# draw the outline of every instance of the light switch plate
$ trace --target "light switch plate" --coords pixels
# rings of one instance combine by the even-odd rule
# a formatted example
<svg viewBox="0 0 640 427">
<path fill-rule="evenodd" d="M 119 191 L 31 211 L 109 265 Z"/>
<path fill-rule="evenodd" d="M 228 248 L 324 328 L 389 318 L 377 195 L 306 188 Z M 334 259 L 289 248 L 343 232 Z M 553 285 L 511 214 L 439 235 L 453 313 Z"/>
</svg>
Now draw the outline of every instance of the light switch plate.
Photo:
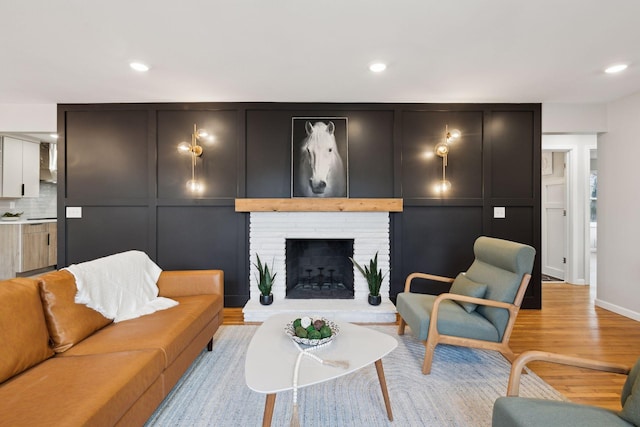
<svg viewBox="0 0 640 427">
<path fill-rule="evenodd" d="M 82 207 L 68 207 L 70 206 L 66 207 L 66 218 L 82 218 Z"/>
<path fill-rule="evenodd" d="M 494 207 L 494 218 L 506 218 L 506 208 L 504 207 Z"/>
</svg>

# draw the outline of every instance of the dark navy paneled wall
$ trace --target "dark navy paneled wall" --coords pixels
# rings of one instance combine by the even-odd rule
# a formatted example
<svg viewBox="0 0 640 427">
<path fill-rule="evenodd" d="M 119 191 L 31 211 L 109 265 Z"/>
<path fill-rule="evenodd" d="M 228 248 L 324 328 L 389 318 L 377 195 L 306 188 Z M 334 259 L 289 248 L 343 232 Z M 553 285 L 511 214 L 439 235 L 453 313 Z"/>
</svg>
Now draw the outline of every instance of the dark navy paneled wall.
<svg viewBox="0 0 640 427">
<path fill-rule="evenodd" d="M 419 270 L 452 277 L 473 261 L 472 244 L 479 235 L 489 235 L 529 243 L 540 252 L 540 157 L 541 141 L 539 104 L 436 104 L 212 103 L 183 103 L 179 104 L 126 104 L 60 105 L 58 109 L 59 135 L 59 218 L 65 218 L 66 206 L 82 206 L 83 218 L 68 218 L 61 222 L 58 265 L 63 266 L 130 249 L 144 250 L 164 269 L 200 269 L 217 268 L 225 270 L 225 306 L 243 306 L 249 297 L 248 214 L 234 212 L 234 198 L 285 198 L 291 196 L 291 126 L 293 117 L 347 117 L 348 125 L 349 197 L 366 198 L 404 198 L 404 212 L 391 214 L 391 298 L 403 289 L 406 274 Z M 194 197 L 184 186 L 192 173 L 189 158 L 178 153 L 176 147 L 182 141 L 189 141 L 194 124 L 211 132 L 216 138 L 204 144 L 204 154 L 198 159 L 197 172 L 206 185 L 202 194 Z M 445 125 L 462 130 L 462 137 L 451 145 L 447 175 L 453 189 L 444 197 L 433 192 L 433 186 L 442 173 L 441 159 L 432 155 L 434 146 L 444 138 Z M 525 299 L 525 307 L 540 307 L 540 264 L 538 255 L 533 278 Z M 506 219 L 493 219 L 494 206 L 506 207 Z M 446 289 L 424 285 L 424 292 L 439 293 Z"/>
</svg>

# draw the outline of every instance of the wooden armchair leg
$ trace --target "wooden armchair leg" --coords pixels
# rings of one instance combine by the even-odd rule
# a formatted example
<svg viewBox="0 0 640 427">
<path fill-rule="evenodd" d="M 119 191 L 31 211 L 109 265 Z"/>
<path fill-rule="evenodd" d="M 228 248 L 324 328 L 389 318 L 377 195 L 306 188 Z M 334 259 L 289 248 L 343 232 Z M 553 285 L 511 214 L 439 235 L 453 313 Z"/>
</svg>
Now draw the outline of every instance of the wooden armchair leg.
<svg viewBox="0 0 640 427">
<path fill-rule="evenodd" d="M 405 331 L 406 322 L 405 321 L 401 316 L 400 319 L 398 327 L 398 332 L 397 330 L 398 335 L 404 335 Z"/>
<path fill-rule="evenodd" d="M 434 345 L 427 340 L 425 343 L 425 355 L 423 364 L 422 369 L 422 373 L 426 375 L 430 374 L 433 358 L 435 347 L 435 345 Z"/>
</svg>

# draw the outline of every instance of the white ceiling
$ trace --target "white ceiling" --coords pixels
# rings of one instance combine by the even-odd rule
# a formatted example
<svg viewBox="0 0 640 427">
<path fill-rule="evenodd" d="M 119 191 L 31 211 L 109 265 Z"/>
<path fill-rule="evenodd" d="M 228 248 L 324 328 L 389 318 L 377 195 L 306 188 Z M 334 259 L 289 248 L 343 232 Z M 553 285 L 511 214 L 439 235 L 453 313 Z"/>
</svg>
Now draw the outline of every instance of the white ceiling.
<svg viewBox="0 0 640 427">
<path fill-rule="evenodd" d="M 614 100 L 640 90 L 640 0 L 322 0 L 106 0 L 0 0 L 0 104 L 139 102 L 251 101 L 300 102 L 561 102 L 599 103 Z M 629 69 L 618 75 L 604 75 L 603 67 L 618 62 L 629 63 Z M 375 75 L 368 70 L 369 63 L 379 60 L 389 63 L 387 71 Z M 147 62 L 152 68 L 144 75 L 128 68 L 132 60 Z"/>
</svg>

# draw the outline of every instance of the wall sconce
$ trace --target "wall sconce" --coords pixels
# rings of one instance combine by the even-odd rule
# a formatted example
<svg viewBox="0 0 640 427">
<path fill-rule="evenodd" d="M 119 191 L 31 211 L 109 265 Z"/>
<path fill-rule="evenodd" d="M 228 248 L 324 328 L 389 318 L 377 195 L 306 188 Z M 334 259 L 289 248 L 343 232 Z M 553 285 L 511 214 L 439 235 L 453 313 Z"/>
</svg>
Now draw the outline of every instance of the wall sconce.
<svg viewBox="0 0 640 427">
<path fill-rule="evenodd" d="M 194 193 L 201 193 L 204 189 L 203 183 L 198 180 L 196 176 L 196 168 L 197 158 L 203 154 L 203 147 L 197 142 L 205 139 L 212 142 L 213 138 L 206 130 L 197 128 L 196 123 L 193 126 L 193 132 L 191 136 L 191 143 L 186 142 L 182 142 L 177 146 L 178 150 L 181 154 L 190 155 L 191 159 L 192 173 L 191 179 L 187 181 L 186 185 L 188 190 Z"/>
<path fill-rule="evenodd" d="M 450 149 L 450 143 L 461 136 L 461 132 L 456 129 L 449 130 L 447 125 L 445 125 L 445 138 L 443 142 L 438 143 L 435 147 L 435 154 L 442 158 L 442 178 L 434 187 L 435 192 L 440 194 L 445 193 L 451 189 L 451 183 L 446 178 L 446 168 L 448 164 L 448 156 Z"/>
</svg>

